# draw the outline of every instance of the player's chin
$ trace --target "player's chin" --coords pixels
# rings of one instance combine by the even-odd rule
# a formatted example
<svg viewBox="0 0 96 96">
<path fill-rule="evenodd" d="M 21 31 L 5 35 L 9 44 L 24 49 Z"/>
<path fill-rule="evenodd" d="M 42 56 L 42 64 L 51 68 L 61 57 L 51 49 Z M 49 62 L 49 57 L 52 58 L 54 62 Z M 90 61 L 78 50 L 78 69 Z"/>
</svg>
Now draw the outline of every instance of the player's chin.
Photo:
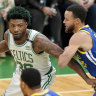
<svg viewBox="0 0 96 96">
<path fill-rule="evenodd" d="M 14 37 L 14 40 L 18 41 L 22 39 L 19 37 Z"/>
</svg>

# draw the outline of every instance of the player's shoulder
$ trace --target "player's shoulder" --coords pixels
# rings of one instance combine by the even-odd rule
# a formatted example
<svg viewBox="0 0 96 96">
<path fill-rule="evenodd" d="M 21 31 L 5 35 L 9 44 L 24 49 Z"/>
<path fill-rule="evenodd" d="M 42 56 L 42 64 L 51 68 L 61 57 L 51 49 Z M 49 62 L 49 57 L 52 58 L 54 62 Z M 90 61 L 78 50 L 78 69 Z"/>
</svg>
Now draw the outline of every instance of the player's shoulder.
<svg viewBox="0 0 96 96">
<path fill-rule="evenodd" d="M 7 29 L 4 34 L 4 37 L 7 38 L 8 38 L 9 29 Z"/>
<path fill-rule="evenodd" d="M 36 36 L 35 41 L 39 41 L 44 42 L 45 41 L 49 41 L 49 40 L 44 34 L 40 33 Z"/>
<path fill-rule="evenodd" d="M 69 44 L 75 45 L 73 44 L 77 45 L 81 45 L 82 43 L 83 41 L 83 43 L 88 40 L 88 37 L 86 33 L 84 32 L 79 32 L 81 31 L 78 32 L 73 34 L 71 38 L 70 39 Z"/>
<path fill-rule="evenodd" d="M 9 30 L 8 28 L 5 32 L 5 35 L 8 35 L 9 31 Z"/>
<path fill-rule="evenodd" d="M 37 40 L 43 37 L 44 35 L 38 31 L 33 29 L 30 29 L 31 34 L 35 35 L 35 39 Z"/>
<path fill-rule="evenodd" d="M 5 31 L 4 35 L 4 39 L 8 42 L 8 37 L 9 29 Z"/>
<path fill-rule="evenodd" d="M 88 32 L 83 31 L 79 31 L 73 34 L 75 35 L 72 36 L 77 37 L 79 36 L 81 38 L 90 34 L 86 33 Z"/>
<path fill-rule="evenodd" d="M 80 40 L 83 40 L 88 38 L 89 36 L 90 38 L 90 34 L 87 33 L 83 31 L 79 31 L 79 32 L 73 34 L 71 38 L 71 40 L 78 40 L 76 41 Z"/>
</svg>

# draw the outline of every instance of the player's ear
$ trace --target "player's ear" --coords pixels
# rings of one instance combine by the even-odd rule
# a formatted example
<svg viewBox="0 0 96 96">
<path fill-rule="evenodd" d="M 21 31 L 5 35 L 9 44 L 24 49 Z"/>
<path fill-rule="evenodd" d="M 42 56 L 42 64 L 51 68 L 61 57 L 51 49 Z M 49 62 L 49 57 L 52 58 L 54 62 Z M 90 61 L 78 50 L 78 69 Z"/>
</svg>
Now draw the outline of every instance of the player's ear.
<svg viewBox="0 0 96 96">
<path fill-rule="evenodd" d="M 26 83 L 22 82 L 22 88 L 25 88 L 25 84 Z"/>
<path fill-rule="evenodd" d="M 76 18 L 76 24 L 79 24 L 81 21 L 79 18 Z"/>
<path fill-rule="evenodd" d="M 28 25 L 28 24 L 26 21 L 26 29 Z"/>
<path fill-rule="evenodd" d="M 28 87 L 28 85 L 24 82 L 22 82 L 22 88 L 27 89 Z"/>
<path fill-rule="evenodd" d="M 21 88 L 24 89 L 26 89 L 27 91 L 28 87 L 27 84 L 24 82 L 22 82 Z"/>
<path fill-rule="evenodd" d="M 23 79 L 20 78 L 20 86 L 21 88 L 25 88 L 25 82 L 21 80 Z"/>
</svg>

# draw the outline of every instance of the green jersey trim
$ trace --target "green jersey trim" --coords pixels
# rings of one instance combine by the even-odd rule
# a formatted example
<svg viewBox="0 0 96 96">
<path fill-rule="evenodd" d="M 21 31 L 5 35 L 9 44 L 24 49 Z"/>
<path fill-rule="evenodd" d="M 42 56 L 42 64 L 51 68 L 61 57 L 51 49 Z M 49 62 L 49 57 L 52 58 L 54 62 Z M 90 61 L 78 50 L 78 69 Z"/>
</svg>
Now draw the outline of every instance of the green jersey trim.
<svg viewBox="0 0 96 96">
<path fill-rule="evenodd" d="M 44 75 L 46 75 L 50 74 L 53 70 L 53 66 L 51 64 L 51 67 L 49 71 Z"/>
<path fill-rule="evenodd" d="M 9 34 L 10 34 L 8 29 L 8 47 L 10 48 L 10 35 Z"/>
</svg>

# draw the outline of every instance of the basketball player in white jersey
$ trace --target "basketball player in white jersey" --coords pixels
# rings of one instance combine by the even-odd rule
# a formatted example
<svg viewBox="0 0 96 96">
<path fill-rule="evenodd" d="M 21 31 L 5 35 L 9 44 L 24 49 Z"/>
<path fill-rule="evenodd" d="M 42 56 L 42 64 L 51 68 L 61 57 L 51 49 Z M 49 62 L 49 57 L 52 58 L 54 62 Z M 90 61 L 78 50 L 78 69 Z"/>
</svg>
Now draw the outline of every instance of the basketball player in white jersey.
<svg viewBox="0 0 96 96">
<path fill-rule="evenodd" d="M 7 13 L 7 17 L 9 28 L 5 33 L 4 38 L 5 39 L 1 42 L 0 43 L 0 53 L 3 52 L 9 51 L 10 50 L 12 54 L 17 65 L 16 67 L 16 71 L 13 74 L 12 80 L 11 81 L 8 87 L 2 96 L 23 96 L 23 95 L 20 89 L 20 76 L 23 69 L 32 67 L 38 69 L 40 72 L 42 76 L 40 77 L 42 78 L 41 87 L 44 89 L 51 87 L 49 86 L 53 83 L 55 76 L 56 69 L 52 66 L 50 61 L 49 54 L 57 58 L 59 57 L 59 56 L 63 51 L 59 46 L 51 42 L 47 37 L 36 31 L 31 29 L 27 29 L 27 26 L 30 20 L 30 16 L 29 12 L 25 9 L 21 7 L 14 7 Z"/>
</svg>

